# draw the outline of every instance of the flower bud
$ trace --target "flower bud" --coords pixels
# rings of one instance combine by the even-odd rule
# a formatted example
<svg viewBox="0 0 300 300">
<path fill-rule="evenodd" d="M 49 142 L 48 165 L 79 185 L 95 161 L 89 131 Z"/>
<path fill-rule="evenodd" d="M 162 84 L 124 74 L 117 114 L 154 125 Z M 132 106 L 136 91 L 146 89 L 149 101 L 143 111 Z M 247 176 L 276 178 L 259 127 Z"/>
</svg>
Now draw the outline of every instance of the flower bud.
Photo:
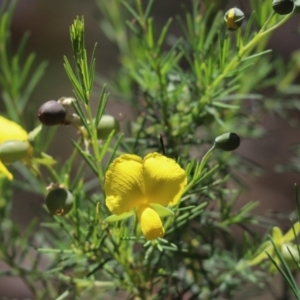
<svg viewBox="0 0 300 300">
<path fill-rule="evenodd" d="M 64 188 L 55 188 L 51 190 L 50 190 L 46 197 L 46 205 L 49 211 L 53 214 L 58 215 L 56 216 L 61 216 L 65 215 L 70 212 L 73 206 L 73 196 L 70 191 Z"/>
<path fill-rule="evenodd" d="M 61 104 L 54 100 L 51 100 L 46 102 L 39 108 L 38 113 L 38 117 L 42 124 L 49 126 L 57 125 L 63 123 L 66 115 L 66 111 L 65 107 Z"/>
<path fill-rule="evenodd" d="M 294 12 L 296 13 L 300 13 L 300 0 L 294 0 Z"/>
<path fill-rule="evenodd" d="M 232 151 L 238 148 L 240 144 L 240 137 L 235 133 L 226 133 L 222 135 L 217 137 L 215 140 L 215 147 L 225 151 Z"/>
<path fill-rule="evenodd" d="M 224 18 L 224 20 L 227 26 L 228 30 L 232 30 L 232 31 L 236 30 L 241 26 L 245 16 L 244 17 L 244 13 L 239 9 L 235 7 L 230 9 L 225 13 Z"/>
<path fill-rule="evenodd" d="M 114 132 L 114 135 L 118 133 L 120 129 L 120 125 L 118 121 L 112 116 L 108 115 L 103 115 L 99 122 L 98 126 L 97 127 L 97 135 L 98 139 L 107 139 L 112 130 L 116 130 Z"/>
<path fill-rule="evenodd" d="M 278 14 L 283 15 L 285 15 L 289 14 L 293 11 L 294 5 L 294 4 L 293 0 L 273 0 L 272 6 L 274 11 Z"/>
<path fill-rule="evenodd" d="M 1 143 L 0 145 L 0 159 L 2 163 L 7 164 L 13 163 L 22 159 L 25 158 L 28 152 L 30 146 L 28 142 L 24 141 L 16 140 L 11 140 Z"/>
</svg>

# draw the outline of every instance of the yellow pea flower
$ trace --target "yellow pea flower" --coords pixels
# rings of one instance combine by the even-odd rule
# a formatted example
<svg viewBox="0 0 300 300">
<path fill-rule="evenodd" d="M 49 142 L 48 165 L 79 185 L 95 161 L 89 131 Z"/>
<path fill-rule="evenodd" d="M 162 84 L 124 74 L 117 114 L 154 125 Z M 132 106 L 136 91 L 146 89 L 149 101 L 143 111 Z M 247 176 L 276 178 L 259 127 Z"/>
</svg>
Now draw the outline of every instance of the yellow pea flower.
<svg viewBox="0 0 300 300">
<path fill-rule="evenodd" d="M 11 140 L 18 140 L 23 141 L 27 140 L 28 136 L 28 134 L 20 125 L 1 116 L 0 117 L 0 145 L 5 142 Z M 0 160 L 0 176 L 3 175 L 9 179 L 10 180 L 14 179 L 12 174 L 11 174 Z"/>
<path fill-rule="evenodd" d="M 105 179 L 106 205 L 113 214 L 118 215 L 124 214 L 130 216 L 129 212 L 135 209 L 143 233 L 147 240 L 151 240 L 164 236 L 164 229 L 159 215 L 155 209 L 156 204 L 163 206 L 174 205 L 180 200 L 180 197 L 187 183 L 187 179 L 186 172 L 172 159 L 158 153 L 150 153 L 142 159 L 140 156 L 125 154 L 115 159 L 108 169 Z"/>
<path fill-rule="evenodd" d="M 284 235 L 279 227 L 275 226 L 272 230 L 272 239 L 274 243 L 284 257 L 289 266 L 293 269 L 298 266 L 295 265 L 294 259 L 299 260 L 299 254 L 298 256 L 297 246 L 290 242 L 296 238 L 296 237 L 300 232 L 300 223 L 296 222 L 290 230 Z M 279 266 L 280 260 L 276 253 L 273 245 L 271 241 L 265 241 L 259 248 L 253 258 L 250 262 L 250 265 L 256 265 L 265 259 L 269 259 L 268 254 L 269 254 Z M 270 271 L 273 275 L 276 270 L 275 264 L 271 264 Z M 293 258 L 290 253 L 291 251 L 293 255 Z"/>
</svg>

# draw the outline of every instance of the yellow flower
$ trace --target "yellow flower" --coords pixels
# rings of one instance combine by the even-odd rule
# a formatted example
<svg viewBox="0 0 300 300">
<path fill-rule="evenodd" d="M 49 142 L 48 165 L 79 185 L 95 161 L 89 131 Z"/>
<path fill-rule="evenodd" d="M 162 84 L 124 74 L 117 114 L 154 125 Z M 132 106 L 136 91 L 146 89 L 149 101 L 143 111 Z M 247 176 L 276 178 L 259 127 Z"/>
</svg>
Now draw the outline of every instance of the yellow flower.
<svg viewBox="0 0 300 300">
<path fill-rule="evenodd" d="M 11 140 L 18 140 L 23 141 L 27 140 L 28 136 L 28 133 L 19 125 L 14 122 L 7 119 L 1 116 L 0 117 L 0 129 L 1 127 L 0 134 L 0 145 L 5 142 Z M 13 180 L 13 175 L 11 174 L 0 160 L 0 176 L 2 175 L 6 176 L 9 180 Z"/>
<path fill-rule="evenodd" d="M 275 226 L 272 230 L 272 239 L 274 243 L 278 249 L 285 259 L 287 263 L 292 269 L 299 266 L 295 265 L 294 259 L 299 262 L 299 257 L 296 245 L 290 242 L 296 238 L 296 237 L 300 232 L 300 223 L 296 222 L 290 230 L 284 235 L 279 227 Z M 276 253 L 273 245 L 271 241 L 265 241 L 259 248 L 250 263 L 250 265 L 257 265 L 262 261 L 269 258 L 268 255 L 269 254 L 279 266 L 280 260 Z M 275 264 L 271 264 L 270 271 L 273 275 L 276 270 Z M 292 253 L 293 257 L 291 256 L 290 252 Z"/>
<path fill-rule="evenodd" d="M 150 153 L 142 159 L 139 156 L 126 154 L 116 158 L 110 166 L 106 174 L 105 182 L 106 204 L 110 211 L 117 216 L 135 210 L 137 214 L 141 229 L 146 239 L 151 240 L 164 236 L 164 229 L 159 215 L 155 209 L 156 204 L 163 206 L 175 205 L 179 200 L 187 181 L 186 172 L 172 159 L 158 153 Z"/>
</svg>

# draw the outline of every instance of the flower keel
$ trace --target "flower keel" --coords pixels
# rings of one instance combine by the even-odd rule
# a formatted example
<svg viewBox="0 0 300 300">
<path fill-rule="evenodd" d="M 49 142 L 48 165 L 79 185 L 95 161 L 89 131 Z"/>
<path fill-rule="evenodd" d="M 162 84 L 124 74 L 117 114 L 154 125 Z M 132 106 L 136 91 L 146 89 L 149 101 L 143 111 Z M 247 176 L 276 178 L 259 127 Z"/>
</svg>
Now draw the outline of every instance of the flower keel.
<svg viewBox="0 0 300 300">
<path fill-rule="evenodd" d="M 144 235 L 147 240 L 153 240 L 160 237 L 163 237 L 165 232 L 160 218 L 156 211 L 152 208 L 146 205 L 142 205 L 142 206 L 137 207 L 137 213 L 139 222 L 141 226 L 141 229 Z"/>
</svg>

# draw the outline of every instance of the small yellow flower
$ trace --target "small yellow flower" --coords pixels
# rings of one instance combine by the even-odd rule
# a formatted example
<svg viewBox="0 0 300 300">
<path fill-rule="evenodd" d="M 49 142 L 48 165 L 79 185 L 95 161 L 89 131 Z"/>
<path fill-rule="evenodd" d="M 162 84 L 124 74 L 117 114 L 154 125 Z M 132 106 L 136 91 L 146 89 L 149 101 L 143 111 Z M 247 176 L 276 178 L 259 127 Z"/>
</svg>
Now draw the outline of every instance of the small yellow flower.
<svg viewBox="0 0 300 300">
<path fill-rule="evenodd" d="M 106 174 L 105 188 L 106 196 L 106 205 L 113 214 L 120 215 L 135 210 L 137 214 L 141 229 L 146 239 L 151 240 L 164 236 L 164 230 L 161 219 L 155 209 L 156 204 L 163 206 L 174 205 L 178 202 L 187 182 L 186 172 L 172 159 L 158 153 L 150 153 L 143 159 L 135 155 L 124 154 L 114 160 L 110 166 Z"/>
<path fill-rule="evenodd" d="M 7 119 L 1 116 L 0 117 L 0 129 L 1 127 L 0 134 L 0 145 L 5 142 L 11 140 L 18 140 L 23 141 L 27 140 L 28 136 L 28 133 L 19 125 L 14 122 Z M 10 180 L 14 179 L 12 174 L 11 174 L 0 160 L 0 176 L 3 175 L 9 179 Z"/>
<path fill-rule="evenodd" d="M 296 222 L 290 230 L 284 235 L 279 227 L 275 226 L 272 230 L 272 239 L 274 243 L 284 257 L 286 261 L 291 268 L 298 267 L 295 264 L 294 259 L 298 260 L 299 258 L 296 244 L 291 243 L 296 237 L 300 232 L 300 223 Z M 268 254 L 274 259 L 277 264 L 280 264 L 280 260 L 276 253 L 273 245 L 271 241 L 265 241 L 260 247 L 257 251 L 250 263 L 250 265 L 257 265 L 262 261 L 269 258 Z M 270 271 L 273 275 L 276 270 L 275 264 L 271 264 Z M 293 255 L 293 258 L 290 253 L 290 251 Z"/>
</svg>

